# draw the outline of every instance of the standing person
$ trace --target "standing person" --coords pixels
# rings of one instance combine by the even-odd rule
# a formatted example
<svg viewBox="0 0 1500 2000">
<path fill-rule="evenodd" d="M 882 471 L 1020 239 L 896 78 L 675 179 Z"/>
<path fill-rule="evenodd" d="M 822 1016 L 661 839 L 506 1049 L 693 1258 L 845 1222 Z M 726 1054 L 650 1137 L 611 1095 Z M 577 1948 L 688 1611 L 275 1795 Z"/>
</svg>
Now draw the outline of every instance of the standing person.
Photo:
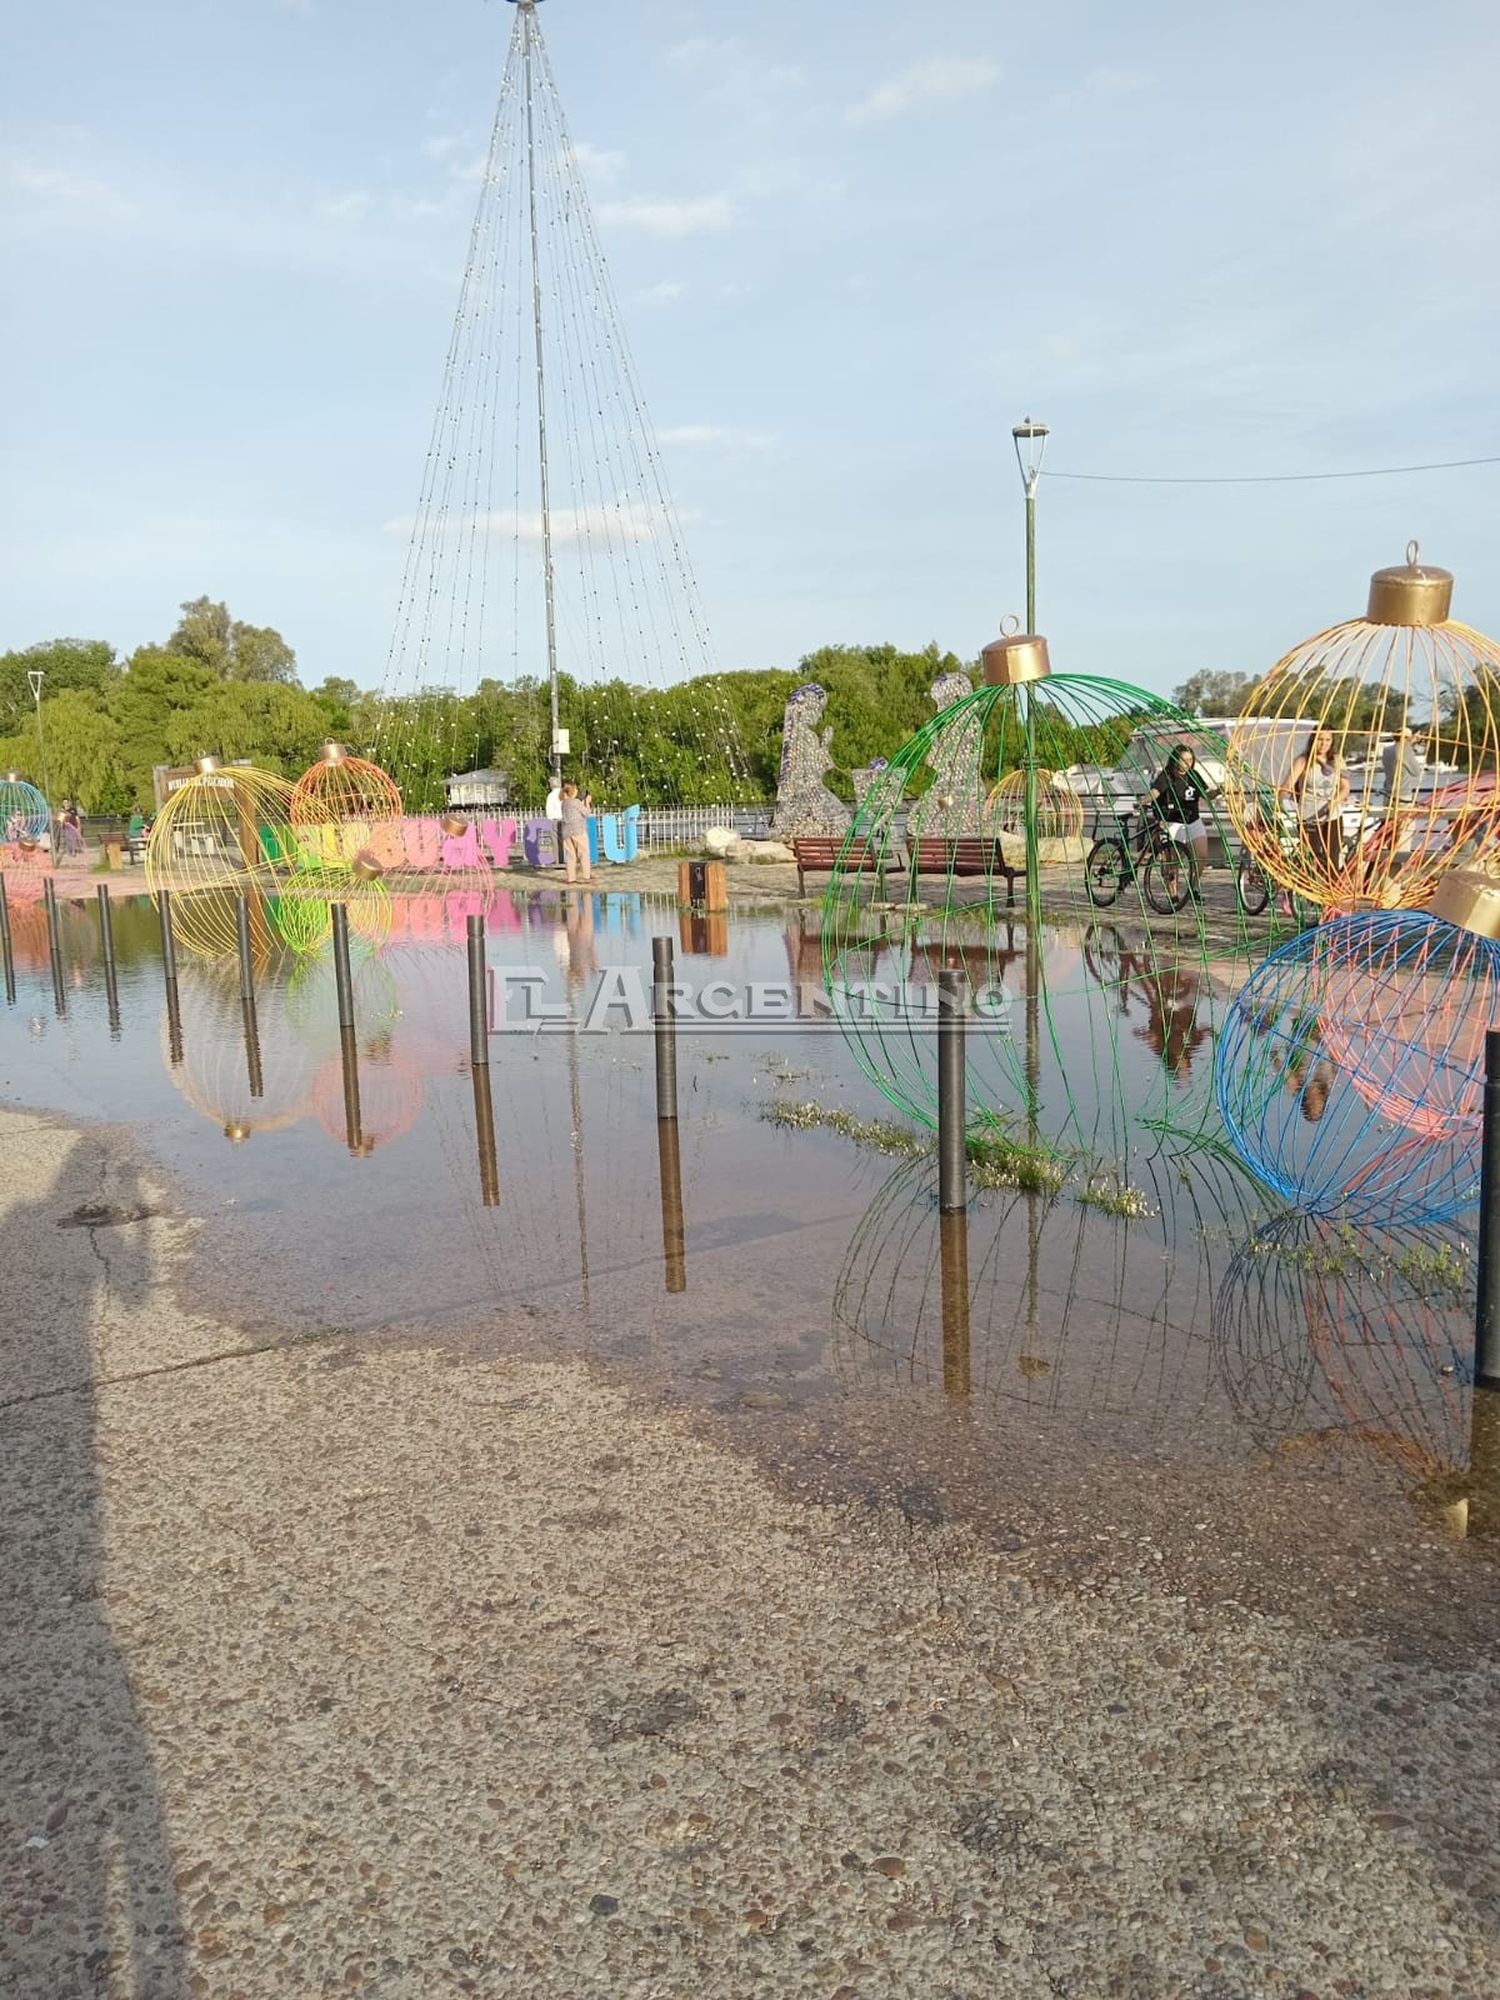
<svg viewBox="0 0 1500 2000">
<path fill-rule="evenodd" d="M 84 844 L 80 814 L 75 804 L 70 800 L 64 800 L 62 810 L 61 819 L 64 853 L 71 858 L 81 855 L 84 849 Z"/>
<path fill-rule="evenodd" d="M 555 777 L 546 797 L 544 812 L 552 827 L 556 847 L 557 865 L 562 866 L 564 861 L 562 821 L 563 813 L 562 797 L 563 793 L 560 779 Z"/>
<path fill-rule="evenodd" d="M 1171 751 L 1166 764 L 1153 781 L 1142 805 L 1149 811 L 1153 809 L 1173 841 L 1191 847 L 1200 876 L 1207 864 L 1208 837 L 1201 810 L 1203 794 L 1196 775 L 1194 750 L 1186 743 L 1177 743 Z"/>
<path fill-rule="evenodd" d="M 1396 732 L 1392 742 L 1383 749 L 1382 756 L 1385 801 L 1388 811 L 1393 812 L 1412 805 L 1415 801 L 1426 766 L 1427 738 L 1417 735 L 1407 726 Z"/>
<path fill-rule="evenodd" d="M 1288 780 L 1278 788 L 1279 795 L 1291 801 L 1298 817 L 1303 845 L 1312 862 L 1332 873 L 1341 865 L 1343 843 L 1341 810 L 1351 791 L 1342 756 L 1336 747 L 1332 729 L 1314 729 L 1294 761 Z"/>
<path fill-rule="evenodd" d="M 588 816 L 579 797 L 577 784 L 570 782 L 562 786 L 560 826 L 567 883 L 571 884 L 576 880 L 591 881 Z"/>
</svg>

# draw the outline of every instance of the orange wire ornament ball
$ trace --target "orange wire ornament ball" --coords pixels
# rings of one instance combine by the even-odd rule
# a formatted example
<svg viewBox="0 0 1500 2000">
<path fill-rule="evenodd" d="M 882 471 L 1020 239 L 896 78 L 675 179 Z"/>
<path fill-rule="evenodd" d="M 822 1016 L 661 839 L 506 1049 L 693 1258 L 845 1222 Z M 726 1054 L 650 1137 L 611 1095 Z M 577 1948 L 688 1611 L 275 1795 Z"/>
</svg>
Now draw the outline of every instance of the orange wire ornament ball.
<svg viewBox="0 0 1500 2000">
<path fill-rule="evenodd" d="M 1374 573 L 1366 616 L 1329 628 L 1290 651 L 1252 691 L 1230 735 L 1225 807 L 1245 846 L 1267 875 L 1285 890 L 1331 909 L 1392 908 L 1423 903 L 1443 872 L 1455 865 L 1479 867 L 1500 854 L 1500 803 L 1495 772 L 1500 758 L 1500 644 L 1450 618 L 1453 576 L 1420 562 L 1413 542 L 1405 564 Z"/>
<path fill-rule="evenodd" d="M 237 949 L 236 904 L 242 894 L 249 901 L 253 944 L 259 957 L 285 949 L 298 952 L 316 951 L 331 933 L 330 900 L 345 900 L 356 885 L 351 870 L 333 867 L 311 852 L 313 821 L 297 827 L 292 818 L 293 787 L 279 776 L 245 765 L 220 766 L 214 757 L 201 759 L 197 773 L 170 796 L 155 820 L 146 850 L 146 888 L 157 906 L 163 889 L 172 892 L 175 934 L 180 945 L 196 956 L 213 959 L 231 956 Z"/>
<path fill-rule="evenodd" d="M 324 851 L 330 863 L 351 867 L 373 880 L 385 865 L 371 847 L 373 828 L 401 819 L 405 810 L 398 785 L 379 765 L 350 754 L 340 743 L 326 743 L 323 757 L 302 775 L 292 793 L 291 824 L 307 833 L 315 851 Z"/>
<path fill-rule="evenodd" d="M 354 1150 L 362 1157 L 399 1139 L 411 1130 L 422 1108 L 424 1093 L 421 1075 L 413 1064 L 387 1051 L 382 1058 L 370 1047 L 365 1047 L 358 1064 L 359 1140 Z M 336 1055 L 326 1061 L 313 1081 L 312 1100 L 315 1117 L 328 1136 L 344 1144 L 349 1140 L 342 1059 Z"/>
</svg>

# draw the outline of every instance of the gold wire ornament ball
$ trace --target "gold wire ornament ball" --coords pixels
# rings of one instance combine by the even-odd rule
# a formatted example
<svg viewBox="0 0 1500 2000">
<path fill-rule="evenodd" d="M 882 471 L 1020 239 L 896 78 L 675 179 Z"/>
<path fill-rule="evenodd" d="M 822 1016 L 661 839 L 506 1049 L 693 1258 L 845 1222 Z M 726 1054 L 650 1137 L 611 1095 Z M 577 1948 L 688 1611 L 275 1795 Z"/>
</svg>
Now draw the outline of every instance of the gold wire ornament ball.
<svg viewBox="0 0 1500 2000">
<path fill-rule="evenodd" d="M 158 907 L 162 890 L 172 891 L 176 939 L 187 951 L 209 960 L 230 956 L 237 950 L 236 903 L 241 894 L 249 901 L 253 944 L 259 956 L 286 948 L 298 953 L 320 948 L 331 929 L 328 905 L 349 880 L 347 870 L 333 870 L 309 852 L 316 838 L 326 840 L 334 822 L 325 814 L 315 822 L 309 805 L 300 828 L 292 819 L 293 787 L 279 776 L 246 765 L 220 766 L 214 758 L 203 758 L 195 775 L 170 796 L 155 820 L 145 853 L 146 888 Z"/>
<path fill-rule="evenodd" d="M 296 1126 L 309 1116 L 318 1064 L 317 1053 L 289 1029 L 284 988 L 270 980 L 258 989 L 254 1041 L 256 1073 L 252 1081 L 248 1027 L 233 966 L 188 963 L 182 965 L 178 997 L 182 1060 L 174 1062 L 169 1019 L 164 1011 L 160 1031 L 163 1067 L 184 1099 L 235 1147 L 255 1136 Z"/>
<path fill-rule="evenodd" d="M 398 784 L 378 764 L 350 754 L 342 745 L 329 741 L 320 760 L 303 773 L 292 793 L 292 825 L 305 832 L 315 848 L 325 848 L 328 862 L 348 867 L 363 881 L 378 880 L 385 866 L 371 846 L 373 830 L 402 819 L 405 809 Z"/>
<path fill-rule="evenodd" d="M 1057 773 L 1039 768 L 1036 773 L 1035 815 L 1036 833 L 1039 840 L 1078 840 L 1083 834 L 1085 819 L 1083 798 L 1059 781 Z M 987 797 L 985 813 L 986 830 L 1017 839 L 1024 837 L 1027 805 L 1027 772 L 1017 768 L 998 780 Z"/>
<path fill-rule="evenodd" d="M 1278 886 L 1326 909 L 1392 908 L 1423 903 L 1450 866 L 1483 867 L 1500 857 L 1500 644 L 1450 618 L 1453 576 L 1422 562 L 1414 541 L 1403 564 L 1374 573 L 1365 616 L 1333 627 L 1291 649 L 1253 690 L 1229 735 L 1229 770 L 1223 801 L 1237 832 L 1260 867 Z M 1305 770 L 1294 779 L 1297 759 L 1306 757 Z"/>
</svg>

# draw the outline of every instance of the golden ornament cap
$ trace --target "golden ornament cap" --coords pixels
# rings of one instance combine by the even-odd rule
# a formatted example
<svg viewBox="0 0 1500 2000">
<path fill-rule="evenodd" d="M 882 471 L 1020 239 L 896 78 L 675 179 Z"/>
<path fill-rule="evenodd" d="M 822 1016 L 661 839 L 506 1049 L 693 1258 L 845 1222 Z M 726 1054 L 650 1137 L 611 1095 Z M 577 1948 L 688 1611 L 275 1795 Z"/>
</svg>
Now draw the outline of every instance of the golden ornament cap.
<svg viewBox="0 0 1500 2000">
<path fill-rule="evenodd" d="M 216 771 L 219 767 L 219 761 L 216 755 L 205 755 L 196 760 L 195 768 L 199 775 L 207 775 Z"/>
<path fill-rule="evenodd" d="M 250 1138 L 253 1128 L 249 1123 L 242 1121 L 235 1121 L 224 1124 L 224 1136 L 234 1145 L 242 1144 Z"/>
<path fill-rule="evenodd" d="M 447 813 L 441 820 L 442 831 L 449 837 L 456 838 L 468 831 L 468 822 L 466 818 L 453 813 Z"/>
<path fill-rule="evenodd" d="M 322 760 L 325 764 L 334 765 L 342 763 L 347 755 L 345 747 L 340 743 L 330 740 L 322 745 Z"/>
<path fill-rule="evenodd" d="M 385 872 L 384 866 L 369 847 L 359 851 L 354 858 L 352 865 L 352 871 L 356 878 L 362 881 L 369 882 L 381 879 Z"/>
<path fill-rule="evenodd" d="M 15 784 L 25 782 L 21 777 L 19 772 L 13 770 L 5 772 L 5 782 Z"/>
<path fill-rule="evenodd" d="M 1419 563 L 1419 544 L 1414 540 L 1408 544 L 1406 564 L 1378 570 L 1371 577 L 1366 622 L 1390 626 L 1426 627 L 1445 623 L 1450 617 L 1454 577 L 1450 571 Z"/>
<path fill-rule="evenodd" d="M 1426 913 L 1485 939 L 1500 940 L 1500 881 L 1478 870 L 1454 869 L 1441 878 L 1426 908 Z"/>
<path fill-rule="evenodd" d="M 1051 672 L 1046 638 L 1037 635 L 1019 632 L 1019 620 L 1010 618 L 1002 622 L 1001 637 L 984 648 L 980 656 L 985 683 L 992 685 L 1018 685 L 1047 678 Z"/>
</svg>

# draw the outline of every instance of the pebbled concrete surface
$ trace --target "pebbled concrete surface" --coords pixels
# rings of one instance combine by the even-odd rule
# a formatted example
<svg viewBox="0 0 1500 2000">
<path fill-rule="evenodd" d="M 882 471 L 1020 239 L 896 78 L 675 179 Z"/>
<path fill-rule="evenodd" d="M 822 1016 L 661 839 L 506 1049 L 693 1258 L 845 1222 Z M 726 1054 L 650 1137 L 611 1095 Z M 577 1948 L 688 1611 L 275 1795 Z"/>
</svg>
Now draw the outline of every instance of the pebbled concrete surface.
<svg viewBox="0 0 1500 2000">
<path fill-rule="evenodd" d="M 19 2000 L 335 1995 L 875 1996 L 1409 2000 L 1500 1992 L 1499 1671 L 1476 1650 L 1455 1670 L 1234 1605 L 1191 1602 L 1149 1563 L 1051 1584 L 957 1526 L 787 1497 L 747 1458 L 572 1363 L 241 1330 L 179 1303 L 206 1227 L 108 1135 L 0 1113 L 0 1486 L 7 1553 L 0 1574 L 0 1991 Z"/>
</svg>

